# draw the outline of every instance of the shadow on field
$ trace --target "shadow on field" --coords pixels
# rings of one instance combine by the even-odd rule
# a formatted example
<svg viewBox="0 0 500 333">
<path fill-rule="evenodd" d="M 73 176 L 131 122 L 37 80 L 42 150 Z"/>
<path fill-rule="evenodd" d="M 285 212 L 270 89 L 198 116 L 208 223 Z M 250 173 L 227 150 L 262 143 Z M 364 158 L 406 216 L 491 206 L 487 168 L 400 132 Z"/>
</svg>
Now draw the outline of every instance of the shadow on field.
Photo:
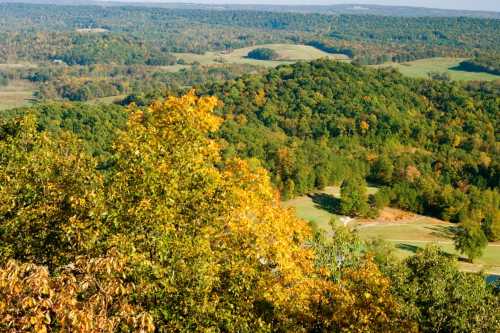
<svg viewBox="0 0 500 333">
<path fill-rule="evenodd" d="M 315 193 L 307 195 L 312 199 L 312 200 L 316 207 L 317 208 L 321 209 L 333 214 L 340 214 L 340 199 L 337 198 L 331 195 L 330 195 L 323 193 Z"/>
<path fill-rule="evenodd" d="M 425 228 L 432 231 L 431 235 L 435 236 L 449 239 L 453 239 L 457 232 L 457 227 L 453 226 L 429 226 Z"/>
<path fill-rule="evenodd" d="M 410 244 L 400 243 L 402 244 L 398 244 L 395 246 L 399 249 L 411 252 L 415 254 L 418 250 L 422 250 L 422 248 L 418 246 Z"/>
<path fill-rule="evenodd" d="M 411 244 L 401 243 L 396 245 L 396 248 L 407 251 L 411 252 L 411 253 L 415 254 L 419 251 L 424 249 L 424 247 L 419 246 Z M 455 255 L 447 252 L 441 249 L 441 253 L 445 256 L 451 258 L 455 258 L 459 261 L 469 263 L 473 263 L 468 258 L 460 256 Z"/>
</svg>

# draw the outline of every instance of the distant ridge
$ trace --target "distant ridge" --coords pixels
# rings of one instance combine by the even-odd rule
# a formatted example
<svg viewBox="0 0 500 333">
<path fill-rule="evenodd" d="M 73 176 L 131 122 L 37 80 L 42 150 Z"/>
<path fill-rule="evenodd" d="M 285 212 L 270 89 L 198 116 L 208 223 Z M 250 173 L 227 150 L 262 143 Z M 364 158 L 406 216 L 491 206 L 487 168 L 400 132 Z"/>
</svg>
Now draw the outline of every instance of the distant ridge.
<svg viewBox="0 0 500 333">
<path fill-rule="evenodd" d="M 317 5 L 287 5 L 233 4 L 204 4 L 194 2 L 190 3 L 174 2 L 170 3 L 153 1 L 149 2 L 120 1 L 110 0 L 104 1 L 64 0 L 0 0 L 0 4 L 5 3 L 19 3 L 81 6 L 82 5 L 113 6 L 127 6 L 156 7 L 178 9 L 230 10 L 249 10 L 262 11 L 285 12 L 312 13 L 318 13 L 335 15 L 344 14 L 416 17 L 471 17 L 500 19 L 500 11 L 484 11 L 464 10 L 442 9 L 421 7 L 355 4 Z"/>
</svg>

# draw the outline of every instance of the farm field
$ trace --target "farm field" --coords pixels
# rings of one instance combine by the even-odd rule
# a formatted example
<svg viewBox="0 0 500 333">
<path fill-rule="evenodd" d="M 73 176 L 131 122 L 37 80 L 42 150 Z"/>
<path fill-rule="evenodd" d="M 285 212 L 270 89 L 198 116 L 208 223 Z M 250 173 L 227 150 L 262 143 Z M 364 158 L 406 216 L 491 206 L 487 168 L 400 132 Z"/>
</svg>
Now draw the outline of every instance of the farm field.
<svg viewBox="0 0 500 333">
<path fill-rule="evenodd" d="M 31 63 L 25 62 L 27 63 L 0 63 L 0 70 L 5 69 L 20 69 L 37 68 L 38 66 L 37 64 Z"/>
<path fill-rule="evenodd" d="M 190 53 L 174 53 L 174 55 L 188 63 L 198 62 L 202 65 L 208 65 L 220 63 L 229 63 L 244 64 L 259 65 L 269 67 L 274 67 L 281 64 L 287 64 L 302 60 L 307 61 L 322 58 L 326 58 L 349 61 L 348 57 L 342 54 L 332 54 L 324 52 L 314 47 L 305 45 L 283 44 L 265 44 L 246 48 L 236 49 L 229 53 L 219 52 L 207 52 L 202 55 Z M 257 48 L 268 48 L 277 52 L 280 56 L 278 60 L 272 61 L 258 60 L 246 58 L 247 54 Z"/>
<path fill-rule="evenodd" d="M 21 107 L 30 104 L 33 97 L 34 86 L 30 82 L 22 80 L 17 80 L 9 83 L 9 85 L 0 88 L 0 110 L 11 109 L 9 108 Z"/>
<path fill-rule="evenodd" d="M 330 230 L 329 221 L 333 218 L 339 219 L 344 222 L 348 222 L 348 226 L 356 230 L 362 239 L 369 239 L 380 238 L 395 244 L 397 257 L 403 258 L 413 254 L 420 248 L 424 247 L 428 244 L 437 244 L 447 253 L 458 255 L 451 239 L 452 232 L 456 224 L 450 223 L 437 219 L 406 212 L 392 208 L 385 208 L 377 219 L 357 219 L 351 220 L 328 211 L 320 204 L 326 195 L 339 198 L 339 187 L 328 187 L 323 191 L 296 198 L 283 203 L 283 207 L 293 207 L 299 217 L 312 223 L 313 227 L 328 231 Z M 491 274 L 500 274 L 500 241 L 489 245 L 482 257 L 472 264 L 460 260 L 460 265 L 463 270 L 473 271 L 484 270 Z M 369 186 L 368 193 L 374 193 L 377 189 Z"/>
<path fill-rule="evenodd" d="M 398 69 L 403 74 L 410 77 L 419 78 L 427 78 L 430 72 L 444 73 L 447 72 L 452 80 L 461 81 L 484 80 L 493 80 L 500 79 L 500 76 L 487 73 L 471 72 L 455 69 L 465 58 L 429 58 L 403 63 L 388 63 L 380 65 L 375 65 L 370 67 L 392 67 Z"/>
</svg>

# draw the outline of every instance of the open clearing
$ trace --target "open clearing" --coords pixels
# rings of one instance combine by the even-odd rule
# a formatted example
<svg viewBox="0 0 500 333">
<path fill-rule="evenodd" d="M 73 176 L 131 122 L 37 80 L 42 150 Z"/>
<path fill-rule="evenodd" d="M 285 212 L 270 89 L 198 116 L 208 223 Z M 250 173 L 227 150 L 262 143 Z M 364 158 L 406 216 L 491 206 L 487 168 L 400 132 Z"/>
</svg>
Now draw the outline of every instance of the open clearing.
<svg viewBox="0 0 500 333">
<path fill-rule="evenodd" d="M 109 31 L 108 29 L 100 28 L 79 28 L 81 29 L 76 29 L 76 32 L 81 33 L 104 33 Z"/>
<path fill-rule="evenodd" d="M 34 85 L 27 81 L 23 80 L 11 81 L 7 86 L 0 87 L 0 110 L 2 110 L 19 107 L 25 106 L 30 104 L 33 97 Z"/>
<path fill-rule="evenodd" d="M 447 253 L 458 255 L 454 248 L 453 242 L 451 238 L 456 224 L 450 223 L 433 218 L 415 214 L 388 207 L 383 210 L 378 219 L 355 219 L 349 222 L 348 226 L 356 230 L 362 239 L 370 239 L 379 238 L 389 241 L 395 245 L 397 255 L 401 258 L 414 254 L 419 248 L 423 248 L 428 244 L 437 244 Z M 324 230 L 328 233 L 330 229 L 329 222 L 332 218 L 340 219 L 343 217 L 327 210 L 322 203 L 325 197 L 330 196 L 334 198 L 340 198 L 339 187 L 328 187 L 322 191 L 283 202 L 283 207 L 293 207 L 299 217 L 310 222 L 316 227 Z M 489 244 L 483 256 L 473 264 L 468 263 L 461 260 L 460 265 L 463 270 L 474 271 L 483 270 L 492 274 L 500 274 L 500 242 Z M 368 193 L 374 193 L 377 189 L 369 186 Z"/>
<path fill-rule="evenodd" d="M 338 60 L 349 60 L 348 57 L 342 54 L 333 54 L 327 53 L 311 46 L 290 44 L 266 44 L 238 49 L 229 52 L 207 52 L 202 55 L 190 53 L 174 53 L 174 55 L 189 64 L 197 62 L 203 65 L 208 65 L 220 63 L 226 63 L 247 64 L 264 66 L 269 67 L 274 67 L 281 64 L 287 64 L 303 60 L 306 61 L 322 58 L 328 58 Z M 257 48 L 268 48 L 276 51 L 279 55 L 279 59 L 274 61 L 258 60 L 247 58 L 248 53 Z"/>
<path fill-rule="evenodd" d="M 39 65 L 32 63 L 26 62 L 24 63 L 0 63 L 0 70 L 5 69 L 22 69 L 37 68 L 38 66 Z"/>
<path fill-rule="evenodd" d="M 388 63 L 372 66 L 375 67 L 392 67 L 398 69 L 403 74 L 410 77 L 421 78 L 427 78 L 429 72 L 448 73 L 452 81 L 453 80 L 459 81 L 488 80 L 495 80 L 500 79 L 499 75 L 477 72 L 472 72 L 456 69 L 462 61 L 467 60 L 463 58 L 430 58 L 402 63 Z"/>
</svg>

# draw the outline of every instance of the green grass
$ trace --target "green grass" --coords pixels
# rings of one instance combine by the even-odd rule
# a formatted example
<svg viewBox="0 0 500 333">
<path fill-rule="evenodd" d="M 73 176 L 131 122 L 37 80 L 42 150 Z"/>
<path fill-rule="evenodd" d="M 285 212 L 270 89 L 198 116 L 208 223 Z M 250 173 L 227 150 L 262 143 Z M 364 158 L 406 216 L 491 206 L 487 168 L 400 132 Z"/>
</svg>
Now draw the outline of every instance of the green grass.
<svg viewBox="0 0 500 333">
<path fill-rule="evenodd" d="M 4 110 L 19 107 L 25 106 L 31 104 L 33 98 L 34 86 L 29 81 L 19 80 L 10 82 L 8 86 L 0 87 L 0 110 Z"/>
<path fill-rule="evenodd" d="M 429 58 L 403 63 L 389 63 L 373 66 L 374 67 L 392 67 L 398 69 L 403 74 L 410 77 L 421 78 L 427 78 L 429 72 L 449 73 L 451 80 L 461 81 L 484 80 L 495 80 L 500 79 L 500 76 L 487 73 L 462 71 L 455 68 L 465 59 L 463 58 Z"/>
<path fill-rule="evenodd" d="M 86 102 L 86 103 L 94 105 L 101 104 L 111 104 L 117 101 L 119 101 L 125 98 L 128 95 L 117 95 L 113 96 L 110 96 L 93 99 Z"/>
<path fill-rule="evenodd" d="M 454 247 L 452 239 L 454 224 L 423 216 L 407 214 L 398 210 L 386 209 L 386 216 L 391 216 L 400 211 L 405 217 L 392 221 L 382 219 L 366 220 L 354 220 L 349 222 L 349 226 L 357 231 L 361 238 L 366 240 L 380 238 L 388 241 L 394 244 L 396 248 L 396 254 L 400 259 L 414 254 L 417 249 L 422 248 L 429 244 L 435 244 L 441 247 L 447 253 L 458 255 Z M 319 194 L 324 194 L 339 198 L 339 187 L 329 187 L 322 191 L 283 202 L 283 207 L 293 207 L 299 217 L 310 222 L 316 227 L 326 231 L 330 231 L 329 220 L 343 218 L 325 209 L 312 197 Z M 473 271 L 484 270 L 492 274 L 500 274 L 500 242 L 489 244 L 482 257 L 476 260 L 474 265 L 460 260 L 460 266 L 462 270 Z M 369 186 L 368 193 L 374 193 L 377 189 Z"/>
<path fill-rule="evenodd" d="M 293 207 L 295 210 L 298 217 L 305 220 L 313 223 L 320 228 L 326 231 L 330 230 L 329 222 L 333 219 L 341 218 L 342 216 L 326 210 L 313 200 L 314 194 L 302 196 L 282 203 L 284 207 Z M 317 194 L 325 194 L 330 195 L 336 198 L 340 197 L 340 188 L 332 185 L 331 187 L 327 187 L 322 191 L 317 192 Z M 372 194 L 378 190 L 374 187 L 368 187 L 368 193 Z"/>
<path fill-rule="evenodd" d="M 281 64 L 288 64 L 302 60 L 307 61 L 322 58 L 329 58 L 339 60 L 350 60 L 347 56 L 340 54 L 329 54 L 311 46 L 288 44 L 267 44 L 237 49 L 229 53 L 221 52 L 207 52 L 202 55 L 187 53 L 175 53 L 174 55 L 188 63 L 198 62 L 203 65 L 210 65 L 220 63 L 247 64 L 270 67 L 274 67 Z M 274 61 L 267 61 L 251 59 L 247 58 L 247 54 L 255 48 L 267 48 L 275 50 L 279 55 L 279 59 Z"/>
<path fill-rule="evenodd" d="M 389 241 L 395 245 L 397 249 L 396 254 L 401 258 L 414 254 L 417 249 L 422 248 L 429 244 L 434 244 L 440 246 L 445 252 L 461 257 L 454 247 L 451 230 L 457 225 L 443 221 L 439 222 L 432 221 L 424 218 L 410 223 L 392 224 L 356 225 L 359 234 L 362 239 L 369 239 L 380 238 Z M 461 262 L 461 266 L 469 267 L 469 270 L 477 270 L 481 268 L 485 268 L 489 271 L 500 272 L 500 242 L 489 244 L 482 257 L 476 260 L 475 265 L 472 265 Z"/>
</svg>

